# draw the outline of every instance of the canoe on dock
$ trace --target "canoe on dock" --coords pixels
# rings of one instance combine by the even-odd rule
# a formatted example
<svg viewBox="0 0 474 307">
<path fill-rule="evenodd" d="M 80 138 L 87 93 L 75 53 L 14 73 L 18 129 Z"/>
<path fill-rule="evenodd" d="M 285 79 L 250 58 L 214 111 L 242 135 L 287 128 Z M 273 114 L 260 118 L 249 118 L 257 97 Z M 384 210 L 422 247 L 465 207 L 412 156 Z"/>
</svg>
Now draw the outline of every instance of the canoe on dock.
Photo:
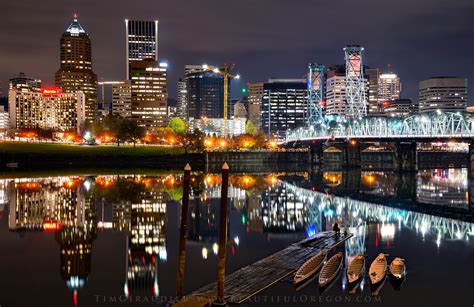
<svg viewBox="0 0 474 307">
<path fill-rule="evenodd" d="M 298 270 L 295 274 L 293 280 L 294 284 L 299 284 L 306 280 L 318 272 L 322 267 L 327 257 L 327 252 L 328 251 L 324 250 L 318 253 L 305 262 Z"/>
<path fill-rule="evenodd" d="M 333 256 L 326 262 L 321 270 L 319 277 L 319 285 L 320 287 L 324 287 L 329 284 L 332 280 L 336 278 L 341 270 L 342 266 L 343 254 L 341 251 Z"/>
<path fill-rule="evenodd" d="M 346 272 L 348 283 L 350 284 L 354 283 L 360 280 L 363 276 L 365 269 L 365 255 L 361 254 L 359 254 L 352 260 L 347 269 L 347 274 Z"/>
<path fill-rule="evenodd" d="M 336 236 L 333 231 L 321 232 L 310 238 L 292 244 L 286 248 L 256 262 L 241 268 L 225 277 L 225 301 L 229 304 L 239 304 L 245 301 L 278 282 L 293 275 L 307 260 L 317 253 L 323 250 L 330 250 L 340 245 L 353 236 L 352 234 Z M 186 296 L 203 297 L 215 297 L 218 285 L 214 282 L 194 291 Z"/>
<path fill-rule="evenodd" d="M 387 261 L 386 256 L 384 253 L 380 253 L 371 264 L 369 271 L 369 275 L 371 283 L 372 284 L 376 284 L 383 280 L 386 276 L 387 270 Z"/>
<path fill-rule="evenodd" d="M 404 260 L 404 259 L 397 257 L 391 262 L 390 267 L 390 272 L 393 277 L 397 279 L 402 279 L 405 277 L 406 271 L 406 266 Z"/>
</svg>

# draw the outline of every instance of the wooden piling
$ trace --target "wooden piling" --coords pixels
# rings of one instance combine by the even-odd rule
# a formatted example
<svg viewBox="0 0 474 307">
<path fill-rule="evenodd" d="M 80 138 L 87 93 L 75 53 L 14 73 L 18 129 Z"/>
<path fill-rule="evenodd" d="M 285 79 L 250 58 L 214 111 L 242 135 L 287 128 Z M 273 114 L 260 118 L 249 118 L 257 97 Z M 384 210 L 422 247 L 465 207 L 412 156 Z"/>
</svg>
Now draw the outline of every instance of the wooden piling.
<svg viewBox="0 0 474 307">
<path fill-rule="evenodd" d="M 220 215 L 219 242 L 218 253 L 218 265 L 217 288 L 217 302 L 223 304 L 224 302 L 224 290 L 225 274 L 226 256 L 227 234 L 227 210 L 228 190 L 229 168 L 226 162 L 222 167 L 222 183 L 221 192 Z"/>
<path fill-rule="evenodd" d="M 185 261 L 185 254 L 187 233 L 188 215 L 189 205 L 190 183 L 190 178 L 191 166 L 187 163 L 184 169 L 183 189 L 181 218 L 180 231 L 179 254 L 179 258 L 176 285 L 176 294 L 178 298 L 182 298 L 183 296 L 184 281 Z"/>
</svg>

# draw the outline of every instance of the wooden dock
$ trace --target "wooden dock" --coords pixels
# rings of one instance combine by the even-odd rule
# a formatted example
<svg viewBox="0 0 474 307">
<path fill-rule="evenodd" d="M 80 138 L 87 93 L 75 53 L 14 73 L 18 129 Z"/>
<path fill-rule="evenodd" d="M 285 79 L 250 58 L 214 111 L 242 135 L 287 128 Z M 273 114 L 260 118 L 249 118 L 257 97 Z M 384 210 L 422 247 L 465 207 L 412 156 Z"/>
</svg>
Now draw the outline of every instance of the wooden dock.
<svg viewBox="0 0 474 307">
<path fill-rule="evenodd" d="M 225 301 L 229 304 L 239 304 L 254 296 L 258 293 L 287 277 L 293 273 L 307 260 L 312 256 L 324 249 L 331 249 L 341 244 L 351 237 L 353 234 L 341 234 L 337 239 L 332 231 L 320 233 L 313 237 L 293 244 L 286 248 L 280 251 L 232 273 L 225 278 Z M 216 283 L 212 283 L 195 291 L 181 300 L 176 306 L 205 306 L 207 302 L 216 300 Z M 200 301 L 202 305 L 194 303 Z"/>
</svg>

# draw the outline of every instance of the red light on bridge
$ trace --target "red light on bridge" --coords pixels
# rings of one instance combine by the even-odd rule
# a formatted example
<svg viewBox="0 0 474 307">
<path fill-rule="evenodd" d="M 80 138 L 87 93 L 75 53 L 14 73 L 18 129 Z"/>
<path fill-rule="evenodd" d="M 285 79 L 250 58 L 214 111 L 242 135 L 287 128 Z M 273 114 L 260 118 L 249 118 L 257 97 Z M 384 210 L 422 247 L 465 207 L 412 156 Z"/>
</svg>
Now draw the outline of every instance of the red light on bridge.
<svg viewBox="0 0 474 307">
<path fill-rule="evenodd" d="M 61 94 L 61 89 L 57 88 L 42 88 L 41 91 L 42 94 L 45 95 L 51 95 L 49 96 L 57 95 Z"/>
<path fill-rule="evenodd" d="M 44 222 L 43 223 L 43 229 L 46 230 L 58 230 L 60 229 L 60 225 L 59 222 L 55 221 L 46 221 Z"/>
</svg>

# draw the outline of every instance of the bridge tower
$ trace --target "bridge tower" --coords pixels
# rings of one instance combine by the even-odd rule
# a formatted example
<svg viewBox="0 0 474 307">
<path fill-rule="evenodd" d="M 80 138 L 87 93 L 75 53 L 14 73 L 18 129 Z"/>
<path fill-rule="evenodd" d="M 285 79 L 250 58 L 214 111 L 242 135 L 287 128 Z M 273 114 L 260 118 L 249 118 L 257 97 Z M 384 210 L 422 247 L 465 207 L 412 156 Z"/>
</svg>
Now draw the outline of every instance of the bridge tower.
<svg viewBox="0 0 474 307">
<path fill-rule="evenodd" d="M 308 97 L 309 107 L 308 126 L 313 128 L 319 127 L 324 124 L 324 111 L 325 103 L 323 100 L 324 65 L 313 63 L 309 63 L 308 86 Z"/>
<path fill-rule="evenodd" d="M 361 119 L 367 115 L 366 97 L 363 67 L 363 54 L 364 48 L 358 45 L 349 45 L 344 48 L 345 53 L 346 71 L 346 116 L 351 119 Z"/>
</svg>

